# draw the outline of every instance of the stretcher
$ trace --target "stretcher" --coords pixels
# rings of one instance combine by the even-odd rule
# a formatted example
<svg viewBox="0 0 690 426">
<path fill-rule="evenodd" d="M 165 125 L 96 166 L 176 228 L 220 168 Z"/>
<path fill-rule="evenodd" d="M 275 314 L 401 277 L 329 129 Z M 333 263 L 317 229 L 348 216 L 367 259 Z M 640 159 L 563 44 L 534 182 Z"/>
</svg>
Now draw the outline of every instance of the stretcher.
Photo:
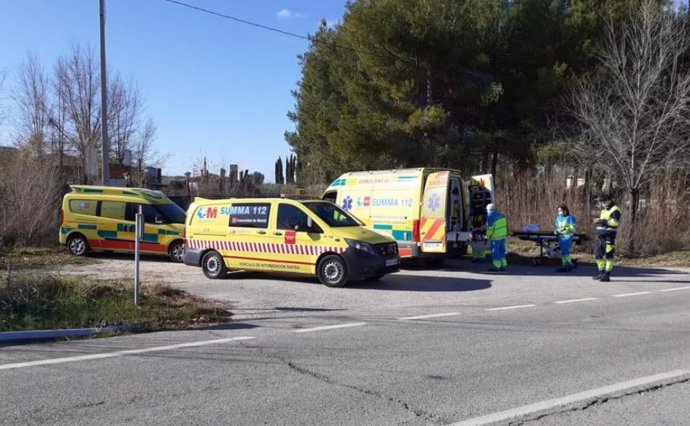
<svg viewBox="0 0 690 426">
<path fill-rule="evenodd" d="M 539 266 L 543 264 L 545 258 L 561 258 L 559 239 L 557 235 L 552 232 L 538 231 L 513 231 L 511 234 L 521 240 L 532 241 L 540 248 L 540 254 L 531 261 L 534 266 Z M 573 235 L 573 243 L 576 245 L 580 245 L 589 239 L 586 235 L 581 233 Z M 576 264 L 576 260 L 574 258 L 572 263 Z"/>
</svg>

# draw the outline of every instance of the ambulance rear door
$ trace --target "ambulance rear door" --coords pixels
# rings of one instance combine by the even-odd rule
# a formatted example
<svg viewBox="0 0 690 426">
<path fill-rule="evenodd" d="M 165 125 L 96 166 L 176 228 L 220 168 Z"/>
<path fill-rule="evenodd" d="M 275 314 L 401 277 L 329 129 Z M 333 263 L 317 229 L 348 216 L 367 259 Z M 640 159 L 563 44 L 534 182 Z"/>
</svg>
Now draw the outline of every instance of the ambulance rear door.
<svg viewBox="0 0 690 426">
<path fill-rule="evenodd" d="M 486 220 L 486 206 L 491 203 L 495 202 L 494 186 L 493 177 L 491 174 L 472 176 L 469 187 L 469 196 L 470 200 L 469 213 L 469 225 L 470 229 L 476 229 L 485 226 Z"/>
<path fill-rule="evenodd" d="M 446 215 L 448 204 L 449 182 L 449 171 L 443 171 L 441 172 L 431 173 L 427 178 L 422 199 L 420 222 L 420 232 L 421 248 L 424 253 L 446 253 Z"/>
</svg>

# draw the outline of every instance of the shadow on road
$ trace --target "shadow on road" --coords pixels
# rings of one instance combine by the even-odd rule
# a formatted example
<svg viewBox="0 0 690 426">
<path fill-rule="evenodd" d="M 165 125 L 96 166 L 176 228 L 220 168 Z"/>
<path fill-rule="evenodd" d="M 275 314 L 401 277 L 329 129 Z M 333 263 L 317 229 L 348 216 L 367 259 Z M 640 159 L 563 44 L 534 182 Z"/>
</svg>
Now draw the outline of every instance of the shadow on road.
<svg viewBox="0 0 690 426">
<path fill-rule="evenodd" d="M 371 290 L 405 291 L 428 292 L 459 292 L 485 290 L 491 287 L 491 279 L 457 278 L 426 276 L 412 275 L 392 274 L 384 277 L 377 281 L 363 281 L 353 282 L 348 285 L 348 288 L 353 288 Z"/>
</svg>

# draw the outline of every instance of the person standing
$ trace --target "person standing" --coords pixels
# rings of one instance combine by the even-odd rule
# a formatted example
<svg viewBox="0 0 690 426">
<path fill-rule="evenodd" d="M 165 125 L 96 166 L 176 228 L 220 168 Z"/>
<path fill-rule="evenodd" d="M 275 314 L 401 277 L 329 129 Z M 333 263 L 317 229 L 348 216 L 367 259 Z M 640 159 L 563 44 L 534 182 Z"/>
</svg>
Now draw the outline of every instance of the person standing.
<svg viewBox="0 0 690 426">
<path fill-rule="evenodd" d="M 491 246 L 492 260 L 493 264 L 489 271 L 505 271 L 507 266 L 506 254 L 507 220 L 504 215 L 499 212 L 493 203 L 487 205 L 486 210 L 488 215 L 487 222 L 486 239 L 491 242 Z"/>
<path fill-rule="evenodd" d="M 614 266 L 615 240 L 621 217 L 621 210 L 612 199 L 605 199 L 602 204 L 602 208 L 599 219 L 595 220 L 596 226 L 596 238 L 594 242 L 594 255 L 598 269 L 598 273 L 593 279 L 608 283 Z"/>
<path fill-rule="evenodd" d="M 558 236 L 561 258 L 561 267 L 557 269 L 557 272 L 568 272 L 575 268 L 570 254 L 573 238 L 576 232 L 576 219 L 571 215 L 567 206 L 564 204 L 558 207 L 558 214 L 555 219 L 555 224 L 554 233 Z"/>
</svg>

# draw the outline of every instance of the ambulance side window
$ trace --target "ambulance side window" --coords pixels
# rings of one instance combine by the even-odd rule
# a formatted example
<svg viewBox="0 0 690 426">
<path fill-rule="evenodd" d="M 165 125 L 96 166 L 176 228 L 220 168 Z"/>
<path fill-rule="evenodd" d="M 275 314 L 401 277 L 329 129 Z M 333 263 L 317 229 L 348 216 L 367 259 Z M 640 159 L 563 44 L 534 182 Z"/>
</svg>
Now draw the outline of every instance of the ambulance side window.
<svg viewBox="0 0 690 426">
<path fill-rule="evenodd" d="M 156 224 L 156 217 L 158 217 L 160 221 L 164 222 L 160 214 L 152 205 L 142 204 L 142 212 L 144 216 L 144 222 L 151 224 Z M 125 216 L 125 220 L 130 221 L 135 221 L 135 216 L 138 211 L 139 204 L 131 203 L 127 203 L 126 207 Z"/>
<path fill-rule="evenodd" d="M 308 215 L 295 206 L 287 204 L 280 204 L 278 209 L 277 226 L 277 230 L 287 230 L 303 232 L 323 232 L 314 222 L 311 229 L 308 228 Z"/>
<path fill-rule="evenodd" d="M 73 213 L 85 215 L 96 216 L 97 210 L 97 206 L 98 202 L 93 200 L 79 200 L 75 199 L 70 201 L 70 209 Z"/>
<path fill-rule="evenodd" d="M 102 201 L 101 204 L 100 216 L 106 218 L 121 220 L 125 219 L 125 202 L 107 201 Z"/>
</svg>

